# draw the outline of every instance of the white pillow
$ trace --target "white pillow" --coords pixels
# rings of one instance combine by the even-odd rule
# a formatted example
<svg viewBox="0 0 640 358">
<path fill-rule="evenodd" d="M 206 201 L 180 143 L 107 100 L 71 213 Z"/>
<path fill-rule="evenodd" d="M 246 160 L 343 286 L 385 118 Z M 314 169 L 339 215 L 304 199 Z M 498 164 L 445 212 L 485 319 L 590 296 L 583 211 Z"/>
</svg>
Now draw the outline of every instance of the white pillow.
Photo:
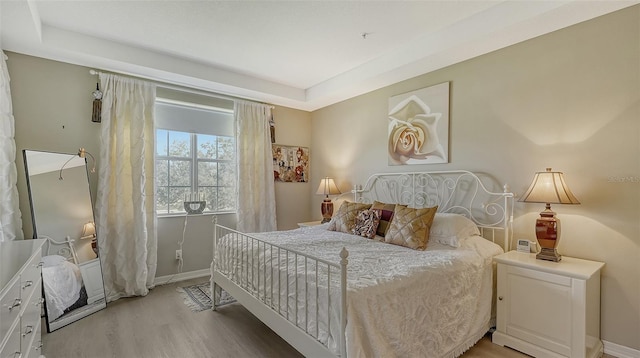
<svg viewBox="0 0 640 358">
<path fill-rule="evenodd" d="M 454 247 L 459 247 L 462 240 L 474 235 L 480 235 L 480 231 L 474 222 L 467 218 L 461 215 L 452 213 L 436 213 L 431 227 L 429 236 L 430 240 L 434 240 L 440 243 Z"/>
</svg>

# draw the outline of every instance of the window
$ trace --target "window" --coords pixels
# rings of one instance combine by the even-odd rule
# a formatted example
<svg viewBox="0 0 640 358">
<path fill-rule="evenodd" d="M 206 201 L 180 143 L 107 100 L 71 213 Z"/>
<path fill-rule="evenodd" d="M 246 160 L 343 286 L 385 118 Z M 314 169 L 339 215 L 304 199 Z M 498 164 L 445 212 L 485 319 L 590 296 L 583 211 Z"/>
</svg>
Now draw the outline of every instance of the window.
<svg viewBox="0 0 640 358">
<path fill-rule="evenodd" d="M 156 102 L 157 127 L 156 132 L 156 210 L 159 215 L 184 213 L 184 200 L 206 200 L 206 212 L 232 212 L 236 211 L 237 190 L 235 137 L 233 135 L 233 114 L 206 109 Z"/>
</svg>

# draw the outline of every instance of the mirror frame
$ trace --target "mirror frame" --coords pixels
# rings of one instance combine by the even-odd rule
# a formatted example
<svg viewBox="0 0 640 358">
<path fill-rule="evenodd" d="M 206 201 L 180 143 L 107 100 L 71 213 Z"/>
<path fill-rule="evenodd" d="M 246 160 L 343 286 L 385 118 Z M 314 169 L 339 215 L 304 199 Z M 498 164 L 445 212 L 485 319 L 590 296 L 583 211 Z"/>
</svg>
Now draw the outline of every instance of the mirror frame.
<svg viewBox="0 0 640 358">
<path fill-rule="evenodd" d="M 70 247 L 73 244 L 66 241 L 64 243 L 68 245 L 78 270 L 81 274 L 85 291 L 91 290 L 86 286 L 92 286 L 91 291 L 95 290 L 96 285 L 101 285 L 97 288 L 102 288 L 102 297 L 90 303 L 75 308 L 67 312 L 53 320 L 49 320 L 49 312 L 46 299 L 47 295 L 45 288 L 43 274 L 42 294 L 45 299 L 43 304 L 47 328 L 47 332 L 51 332 L 76 321 L 100 310 L 106 308 L 106 297 L 104 290 L 100 254 L 96 250 L 96 258 L 85 261 L 88 264 L 84 266 L 77 260 L 77 256 L 74 249 Z M 37 150 L 23 149 L 23 156 L 27 185 L 33 230 L 33 238 L 47 238 L 47 236 L 38 236 L 36 209 L 34 203 L 33 185 L 29 168 L 28 153 L 33 153 L 54 154 L 68 156 L 68 162 L 77 157 L 82 159 L 84 163 L 84 171 L 87 183 L 87 193 L 93 222 L 95 223 L 95 216 L 93 199 L 92 199 L 86 158 L 79 157 L 78 154 Z M 95 278 L 99 276 L 100 282 L 95 284 L 86 283 L 86 277 L 91 277 Z M 67 164 L 62 165 L 58 164 L 54 167 L 61 167 L 55 171 L 61 171 Z M 47 252 L 53 243 L 47 239 Z M 96 230 L 96 245 L 99 236 Z M 42 172 L 45 173 L 52 172 L 52 170 Z M 43 251 L 43 257 L 48 253 Z M 73 306 L 66 307 L 65 310 Z M 96 269 L 100 270 L 99 274 Z"/>
</svg>

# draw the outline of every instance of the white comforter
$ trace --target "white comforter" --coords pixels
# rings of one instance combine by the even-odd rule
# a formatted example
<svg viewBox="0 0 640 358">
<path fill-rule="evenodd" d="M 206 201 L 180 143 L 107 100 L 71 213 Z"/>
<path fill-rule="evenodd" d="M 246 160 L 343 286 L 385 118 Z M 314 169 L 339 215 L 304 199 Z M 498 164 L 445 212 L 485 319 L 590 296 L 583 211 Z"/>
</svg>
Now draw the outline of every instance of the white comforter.
<svg viewBox="0 0 640 358">
<path fill-rule="evenodd" d="M 78 266 L 67 261 L 64 257 L 57 255 L 43 256 L 43 261 L 42 274 L 49 321 L 53 321 L 62 315 L 65 309 L 72 305 L 79 299 L 82 282 L 81 273 Z"/>
<path fill-rule="evenodd" d="M 500 247 L 480 237 L 474 237 L 463 241 L 461 247 L 456 249 L 430 241 L 426 251 L 418 251 L 342 233 L 327 231 L 327 224 L 288 231 L 254 234 L 258 238 L 332 262 L 340 262 L 339 253 L 343 246 L 349 251 L 348 278 L 347 352 L 349 357 L 457 357 L 478 341 L 488 329 L 491 316 L 492 282 L 492 257 L 502 252 Z M 338 283 L 338 277 L 332 272 L 331 307 L 331 330 L 326 333 L 326 322 L 320 322 L 320 340 L 335 351 L 338 334 L 338 290 L 333 289 Z M 290 292 L 284 293 L 285 284 L 278 286 L 277 281 L 286 279 L 274 273 L 272 279 L 268 273 L 258 280 L 247 275 L 251 270 L 242 269 L 244 276 L 236 270 L 235 276 L 246 282 L 250 281 L 256 292 L 269 287 L 281 287 L 281 297 L 291 297 L 293 277 L 289 281 Z M 311 307 L 298 308 L 298 325 L 313 331 L 315 303 L 305 298 L 306 292 L 297 302 Z M 271 252 L 266 255 L 254 246 L 254 272 L 263 268 L 276 259 Z M 230 250 L 222 239 L 218 255 L 226 256 L 233 255 L 236 248 Z M 292 315 L 296 312 L 295 299 L 285 299 L 284 308 Z M 326 311 L 326 290 L 320 291 L 319 311 Z M 271 304 L 279 298 L 264 297 L 264 301 Z M 230 267 L 217 267 L 223 271 L 229 271 Z M 300 293 L 304 285 L 299 284 L 297 289 Z M 314 277 L 307 277 L 313 286 Z M 298 268 L 304 265 L 298 262 Z"/>
</svg>

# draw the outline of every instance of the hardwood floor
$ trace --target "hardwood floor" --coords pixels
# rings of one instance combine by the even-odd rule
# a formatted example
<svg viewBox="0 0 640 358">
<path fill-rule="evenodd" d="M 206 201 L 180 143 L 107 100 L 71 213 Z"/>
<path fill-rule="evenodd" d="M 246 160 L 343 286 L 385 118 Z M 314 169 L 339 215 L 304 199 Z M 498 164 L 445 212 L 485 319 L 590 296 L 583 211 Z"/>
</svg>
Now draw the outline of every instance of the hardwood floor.
<svg viewBox="0 0 640 358">
<path fill-rule="evenodd" d="M 192 312 L 182 301 L 182 296 L 175 290 L 179 287 L 206 281 L 201 278 L 156 287 L 145 297 L 121 299 L 107 305 L 106 309 L 51 333 L 43 332 L 43 354 L 48 358 L 130 358 L 141 358 L 240 357 L 303 357 L 299 353 L 239 304 L 230 304 L 217 311 Z M 514 358 L 529 357 L 516 351 L 492 344 L 489 337 L 485 337 L 461 357 L 468 358 L 488 358 L 497 357 Z"/>
</svg>

